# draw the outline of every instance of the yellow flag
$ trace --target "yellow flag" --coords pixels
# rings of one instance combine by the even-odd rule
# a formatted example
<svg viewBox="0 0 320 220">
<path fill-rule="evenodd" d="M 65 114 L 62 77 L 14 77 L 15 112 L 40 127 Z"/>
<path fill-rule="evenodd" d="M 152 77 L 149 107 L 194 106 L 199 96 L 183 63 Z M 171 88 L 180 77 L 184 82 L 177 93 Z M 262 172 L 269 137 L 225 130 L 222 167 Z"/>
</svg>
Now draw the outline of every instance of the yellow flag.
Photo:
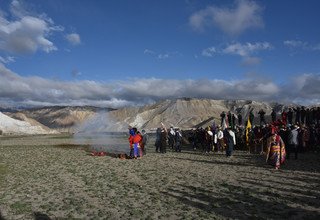
<svg viewBox="0 0 320 220">
<path fill-rule="evenodd" d="M 249 132 L 251 128 L 251 123 L 249 117 L 248 120 L 246 130 L 246 143 L 249 144 Z"/>
</svg>

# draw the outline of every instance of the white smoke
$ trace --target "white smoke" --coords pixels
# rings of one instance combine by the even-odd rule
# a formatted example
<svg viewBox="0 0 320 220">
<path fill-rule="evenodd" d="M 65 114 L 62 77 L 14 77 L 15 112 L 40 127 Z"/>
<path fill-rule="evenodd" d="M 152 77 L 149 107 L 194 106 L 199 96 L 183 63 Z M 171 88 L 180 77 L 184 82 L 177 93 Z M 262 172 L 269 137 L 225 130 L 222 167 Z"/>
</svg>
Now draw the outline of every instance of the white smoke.
<svg viewBox="0 0 320 220">
<path fill-rule="evenodd" d="M 129 153 L 128 133 L 127 131 L 128 125 L 122 122 L 117 121 L 113 118 L 112 118 L 108 112 L 99 112 L 92 117 L 80 124 L 75 127 L 74 140 L 76 144 L 89 145 L 91 150 L 99 151 L 103 151 L 111 153 Z"/>
</svg>

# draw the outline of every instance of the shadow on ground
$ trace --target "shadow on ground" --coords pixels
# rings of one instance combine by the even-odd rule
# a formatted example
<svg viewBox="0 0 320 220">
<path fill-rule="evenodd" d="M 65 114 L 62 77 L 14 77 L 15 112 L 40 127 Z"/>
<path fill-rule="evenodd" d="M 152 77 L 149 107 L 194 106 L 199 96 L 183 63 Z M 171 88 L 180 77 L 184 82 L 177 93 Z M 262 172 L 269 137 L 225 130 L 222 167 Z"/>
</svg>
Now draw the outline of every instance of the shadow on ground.
<svg viewBox="0 0 320 220">
<path fill-rule="evenodd" d="M 167 196 L 175 198 L 186 205 L 198 209 L 200 209 L 210 215 L 214 216 L 218 215 L 224 218 L 239 219 L 302 219 L 300 218 L 309 219 L 315 219 L 319 217 L 320 212 L 306 209 L 298 206 L 294 207 L 284 202 L 288 199 L 276 193 L 269 193 L 267 190 L 263 196 L 261 196 L 261 192 L 255 189 L 227 183 L 224 183 L 218 186 L 220 192 L 216 193 L 200 187 L 195 187 L 186 185 L 173 187 L 162 193 Z M 319 202 L 314 200 L 312 204 L 315 209 L 319 204 Z M 295 203 L 303 203 L 307 201 L 307 198 L 299 201 L 295 201 Z"/>
</svg>

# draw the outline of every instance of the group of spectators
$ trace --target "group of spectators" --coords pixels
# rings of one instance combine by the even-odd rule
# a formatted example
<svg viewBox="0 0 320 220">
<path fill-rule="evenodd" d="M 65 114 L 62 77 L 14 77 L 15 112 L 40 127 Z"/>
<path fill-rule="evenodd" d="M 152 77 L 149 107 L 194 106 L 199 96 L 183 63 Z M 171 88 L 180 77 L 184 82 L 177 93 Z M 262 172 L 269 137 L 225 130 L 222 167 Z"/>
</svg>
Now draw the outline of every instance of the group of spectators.
<svg viewBox="0 0 320 220">
<path fill-rule="evenodd" d="M 166 153 L 167 151 L 167 146 L 171 148 L 171 150 L 173 150 L 177 152 L 181 152 L 182 138 L 182 133 L 180 129 L 171 127 L 169 131 L 167 129 L 164 125 L 165 124 L 161 123 L 161 127 L 157 129 L 156 134 L 156 140 L 155 142 L 156 152 L 162 153 Z"/>
<path fill-rule="evenodd" d="M 199 128 L 192 130 L 189 140 L 191 141 L 194 149 L 200 148 L 207 152 L 210 148 L 213 151 L 220 151 L 225 150 L 227 157 L 231 155 L 234 147 L 239 150 L 246 150 L 252 153 L 258 153 L 266 155 L 266 160 L 278 169 L 285 158 L 290 159 L 290 154 L 294 154 L 294 158 L 298 159 L 298 152 L 314 151 L 319 150 L 320 142 L 320 107 L 314 108 L 296 107 L 298 108 L 289 108 L 278 113 L 273 109 L 267 122 L 265 115 L 267 114 L 262 109 L 256 113 L 260 120 L 255 120 L 255 115 L 252 109 L 250 110 L 246 121 L 243 124 L 242 116 L 235 116 L 234 114 L 221 112 L 221 125 L 217 126 L 213 125 L 205 129 Z M 235 140 L 231 142 L 228 136 L 235 134 Z M 213 134 L 211 139 L 207 139 L 209 130 Z"/>
<path fill-rule="evenodd" d="M 290 154 L 294 154 L 294 158 L 298 159 L 298 153 L 317 149 L 320 145 L 320 107 L 314 108 L 296 107 L 281 111 L 277 113 L 274 108 L 266 121 L 266 113 L 262 109 L 255 114 L 252 109 L 250 110 L 245 123 L 241 114 L 237 115 L 223 112 L 221 114 L 221 124 L 217 125 L 213 122 L 210 126 L 204 128 L 200 127 L 187 131 L 182 131 L 178 128 L 171 127 L 167 129 L 162 122 L 161 127 L 157 128 L 155 144 L 156 152 L 163 153 L 167 153 L 167 148 L 180 153 L 182 144 L 186 142 L 186 146 L 192 146 L 193 150 L 200 150 L 206 154 L 213 152 L 225 152 L 227 157 L 231 157 L 234 149 L 241 150 L 246 150 L 251 153 L 266 154 L 266 160 L 270 162 L 278 169 L 285 158 L 290 159 Z M 130 147 L 130 157 L 135 158 L 143 156 L 146 148 L 147 136 L 144 129 L 141 135 L 136 128 L 129 128 L 130 135 L 129 139 Z M 259 115 L 259 121 L 255 119 L 255 115 Z"/>
</svg>

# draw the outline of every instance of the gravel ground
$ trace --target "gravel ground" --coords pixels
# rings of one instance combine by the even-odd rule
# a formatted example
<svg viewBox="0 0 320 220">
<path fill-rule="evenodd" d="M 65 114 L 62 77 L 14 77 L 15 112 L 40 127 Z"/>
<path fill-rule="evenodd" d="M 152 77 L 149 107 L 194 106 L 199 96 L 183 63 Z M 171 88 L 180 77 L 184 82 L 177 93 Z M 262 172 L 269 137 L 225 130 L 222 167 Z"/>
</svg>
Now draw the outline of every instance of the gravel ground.
<svg viewBox="0 0 320 220">
<path fill-rule="evenodd" d="M 148 150 L 147 155 L 141 159 L 135 160 L 123 160 L 107 156 L 90 156 L 86 146 L 78 146 L 73 143 L 71 138 L 67 136 L 28 136 L 24 137 L 0 137 L 0 219 L 139 219 L 320 219 L 320 155 L 308 153 L 300 154 L 298 160 L 287 160 L 280 170 L 276 170 L 265 164 L 263 157 L 237 150 L 232 158 L 226 158 L 223 153 L 217 153 L 205 155 L 200 152 L 185 150 L 181 153 L 171 152 L 164 154 L 155 153 L 153 148 Z"/>
</svg>

